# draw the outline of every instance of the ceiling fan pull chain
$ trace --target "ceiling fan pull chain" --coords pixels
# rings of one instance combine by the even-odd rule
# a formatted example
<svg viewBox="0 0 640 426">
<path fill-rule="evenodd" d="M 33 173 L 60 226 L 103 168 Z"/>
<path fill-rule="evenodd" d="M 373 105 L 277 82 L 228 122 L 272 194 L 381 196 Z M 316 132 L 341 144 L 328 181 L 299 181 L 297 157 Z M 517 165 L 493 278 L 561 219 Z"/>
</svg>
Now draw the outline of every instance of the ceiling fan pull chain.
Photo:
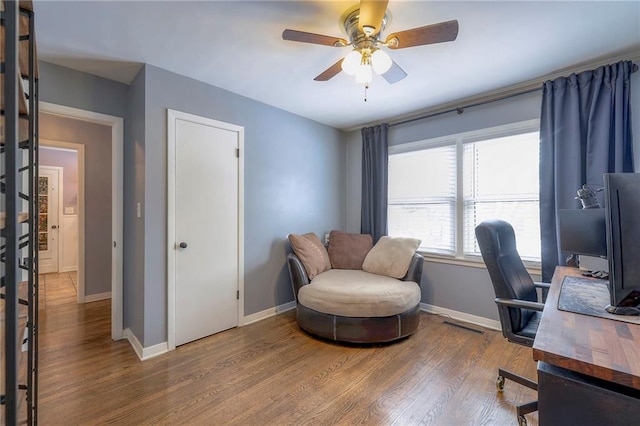
<svg viewBox="0 0 640 426">
<path fill-rule="evenodd" d="M 365 89 L 364 102 L 367 102 L 367 92 L 369 87 L 368 83 L 364 85 Z"/>
</svg>

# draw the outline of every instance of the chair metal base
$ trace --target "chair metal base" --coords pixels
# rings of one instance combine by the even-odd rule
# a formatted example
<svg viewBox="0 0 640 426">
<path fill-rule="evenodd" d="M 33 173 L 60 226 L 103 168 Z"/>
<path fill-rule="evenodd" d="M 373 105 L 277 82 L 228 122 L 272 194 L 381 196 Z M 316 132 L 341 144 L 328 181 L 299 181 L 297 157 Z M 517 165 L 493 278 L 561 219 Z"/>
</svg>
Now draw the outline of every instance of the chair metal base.
<svg viewBox="0 0 640 426">
<path fill-rule="evenodd" d="M 499 392 L 502 392 L 504 388 L 505 379 L 508 379 L 514 382 L 536 391 L 538 390 L 538 386 L 536 382 L 524 377 L 502 369 L 498 369 L 497 387 Z M 524 416 L 538 410 L 538 401 L 536 400 L 522 404 L 516 405 L 519 426 L 526 426 L 527 422 Z"/>
</svg>

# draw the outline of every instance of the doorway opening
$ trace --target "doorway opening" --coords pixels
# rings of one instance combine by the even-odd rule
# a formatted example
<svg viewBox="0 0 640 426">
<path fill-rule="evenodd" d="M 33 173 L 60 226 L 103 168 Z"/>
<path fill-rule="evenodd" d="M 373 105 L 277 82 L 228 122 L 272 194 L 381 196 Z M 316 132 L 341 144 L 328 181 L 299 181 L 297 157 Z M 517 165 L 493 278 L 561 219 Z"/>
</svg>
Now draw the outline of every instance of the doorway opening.
<svg viewBox="0 0 640 426">
<path fill-rule="evenodd" d="M 81 303 L 109 298 L 111 293 L 85 297 L 84 229 L 80 228 L 80 223 L 84 223 L 85 210 L 84 205 L 84 145 L 72 143 L 41 139 L 39 150 L 39 247 L 39 272 L 45 288 L 48 283 L 61 281 L 65 300 L 69 299 L 69 292 L 73 289 L 76 302 Z M 59 278 L 55 275 L 51 275 L 48 280 L 46 274 L 60 274 Z"/>
<path fill-rule="evenodd" d="M 78 170 L 77 231 L 78 237 L 77 254 L 77 301 L 81 303 L 111 298 L 111 339 L 116 340 L 123 338 L 122 268 L 123 186 L 123 122 L 122 118 L 49 103 L 40 102 L 40 143 L 43 148 L 53 148 L 77 151 Z M 68 129 L 73 122 L 82 127 L 100 127 L 102 133 L 106 132 L 105 142 L 101 144 L 102 157 L 92 162 L 91 173 L 103 172 L 107 178 L 96 179 L 107 186 L 94 187 L 89 174 L 85 175 L 85 162 L 91 162 L 90 155 L 94 155 L 98 145 L 92 147 L 91 151 L 85 150 L 85 145 L 93 138 L 87 137 L 77 141 L 78 135 Z M 57 119 L 59 125 L 50 126 L 55 130 L 47 132 L 46 122 L 55 123 Z M 87 276 L 88 272 L 103 279 L 94 279 Z M 68 212 L 72 211 L 72 205 L 68 205 Z M 99 243 L 94 243 L 97 237 L 101 238 Z M 93 200 L 86 199 L 91 193 Z M 63 217 L 65 212 L 63 199 Z"/>
</svg>

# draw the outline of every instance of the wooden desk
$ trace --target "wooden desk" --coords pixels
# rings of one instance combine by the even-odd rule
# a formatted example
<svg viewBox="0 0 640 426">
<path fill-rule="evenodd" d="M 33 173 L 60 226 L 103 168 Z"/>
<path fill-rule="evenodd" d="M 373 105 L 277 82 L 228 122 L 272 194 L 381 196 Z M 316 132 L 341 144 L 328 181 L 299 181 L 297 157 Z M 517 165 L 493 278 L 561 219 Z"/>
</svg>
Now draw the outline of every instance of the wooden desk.
<svg viewBox="0 0 640 426">
<path fill-rule="evenodd" d="M 583 424 L 596 424 L 604 419 L 609 424 L 636 424 L 640 421 L 640 332 L 640 325 L 558 310 L 557 306 L 563 279 L 567 275 L 579 276 L 580 272 L 577 268 L 558 267 L 555 271 L 533 347 L 533 358 L 538 361 L 540 424 L 561 424 L 570 419 L 572 423 L 581 418 Z"/>
</svg>

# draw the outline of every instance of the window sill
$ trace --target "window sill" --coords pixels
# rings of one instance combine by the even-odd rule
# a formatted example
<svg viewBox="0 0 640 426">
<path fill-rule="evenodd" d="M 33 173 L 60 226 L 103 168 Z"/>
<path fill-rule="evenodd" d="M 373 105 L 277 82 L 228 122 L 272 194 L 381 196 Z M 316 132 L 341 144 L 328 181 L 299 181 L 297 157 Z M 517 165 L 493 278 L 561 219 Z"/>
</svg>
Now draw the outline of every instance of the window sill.
<svg viewBox="0 0 640 426">
<path fill-rule="evenodd" d="M 431 253 L 419 252 L 424 258 L 428 262 L 448 264 L 452 265 L 486 269 L 486 266 L 480 257 L 476 258 L 463 258 L 450 256 L 438 255 Z M 541 268 L 539 264 L 525 262 L 525 266 L 528 273 L 532 275 L 541 275 Z"/>
</svg>

